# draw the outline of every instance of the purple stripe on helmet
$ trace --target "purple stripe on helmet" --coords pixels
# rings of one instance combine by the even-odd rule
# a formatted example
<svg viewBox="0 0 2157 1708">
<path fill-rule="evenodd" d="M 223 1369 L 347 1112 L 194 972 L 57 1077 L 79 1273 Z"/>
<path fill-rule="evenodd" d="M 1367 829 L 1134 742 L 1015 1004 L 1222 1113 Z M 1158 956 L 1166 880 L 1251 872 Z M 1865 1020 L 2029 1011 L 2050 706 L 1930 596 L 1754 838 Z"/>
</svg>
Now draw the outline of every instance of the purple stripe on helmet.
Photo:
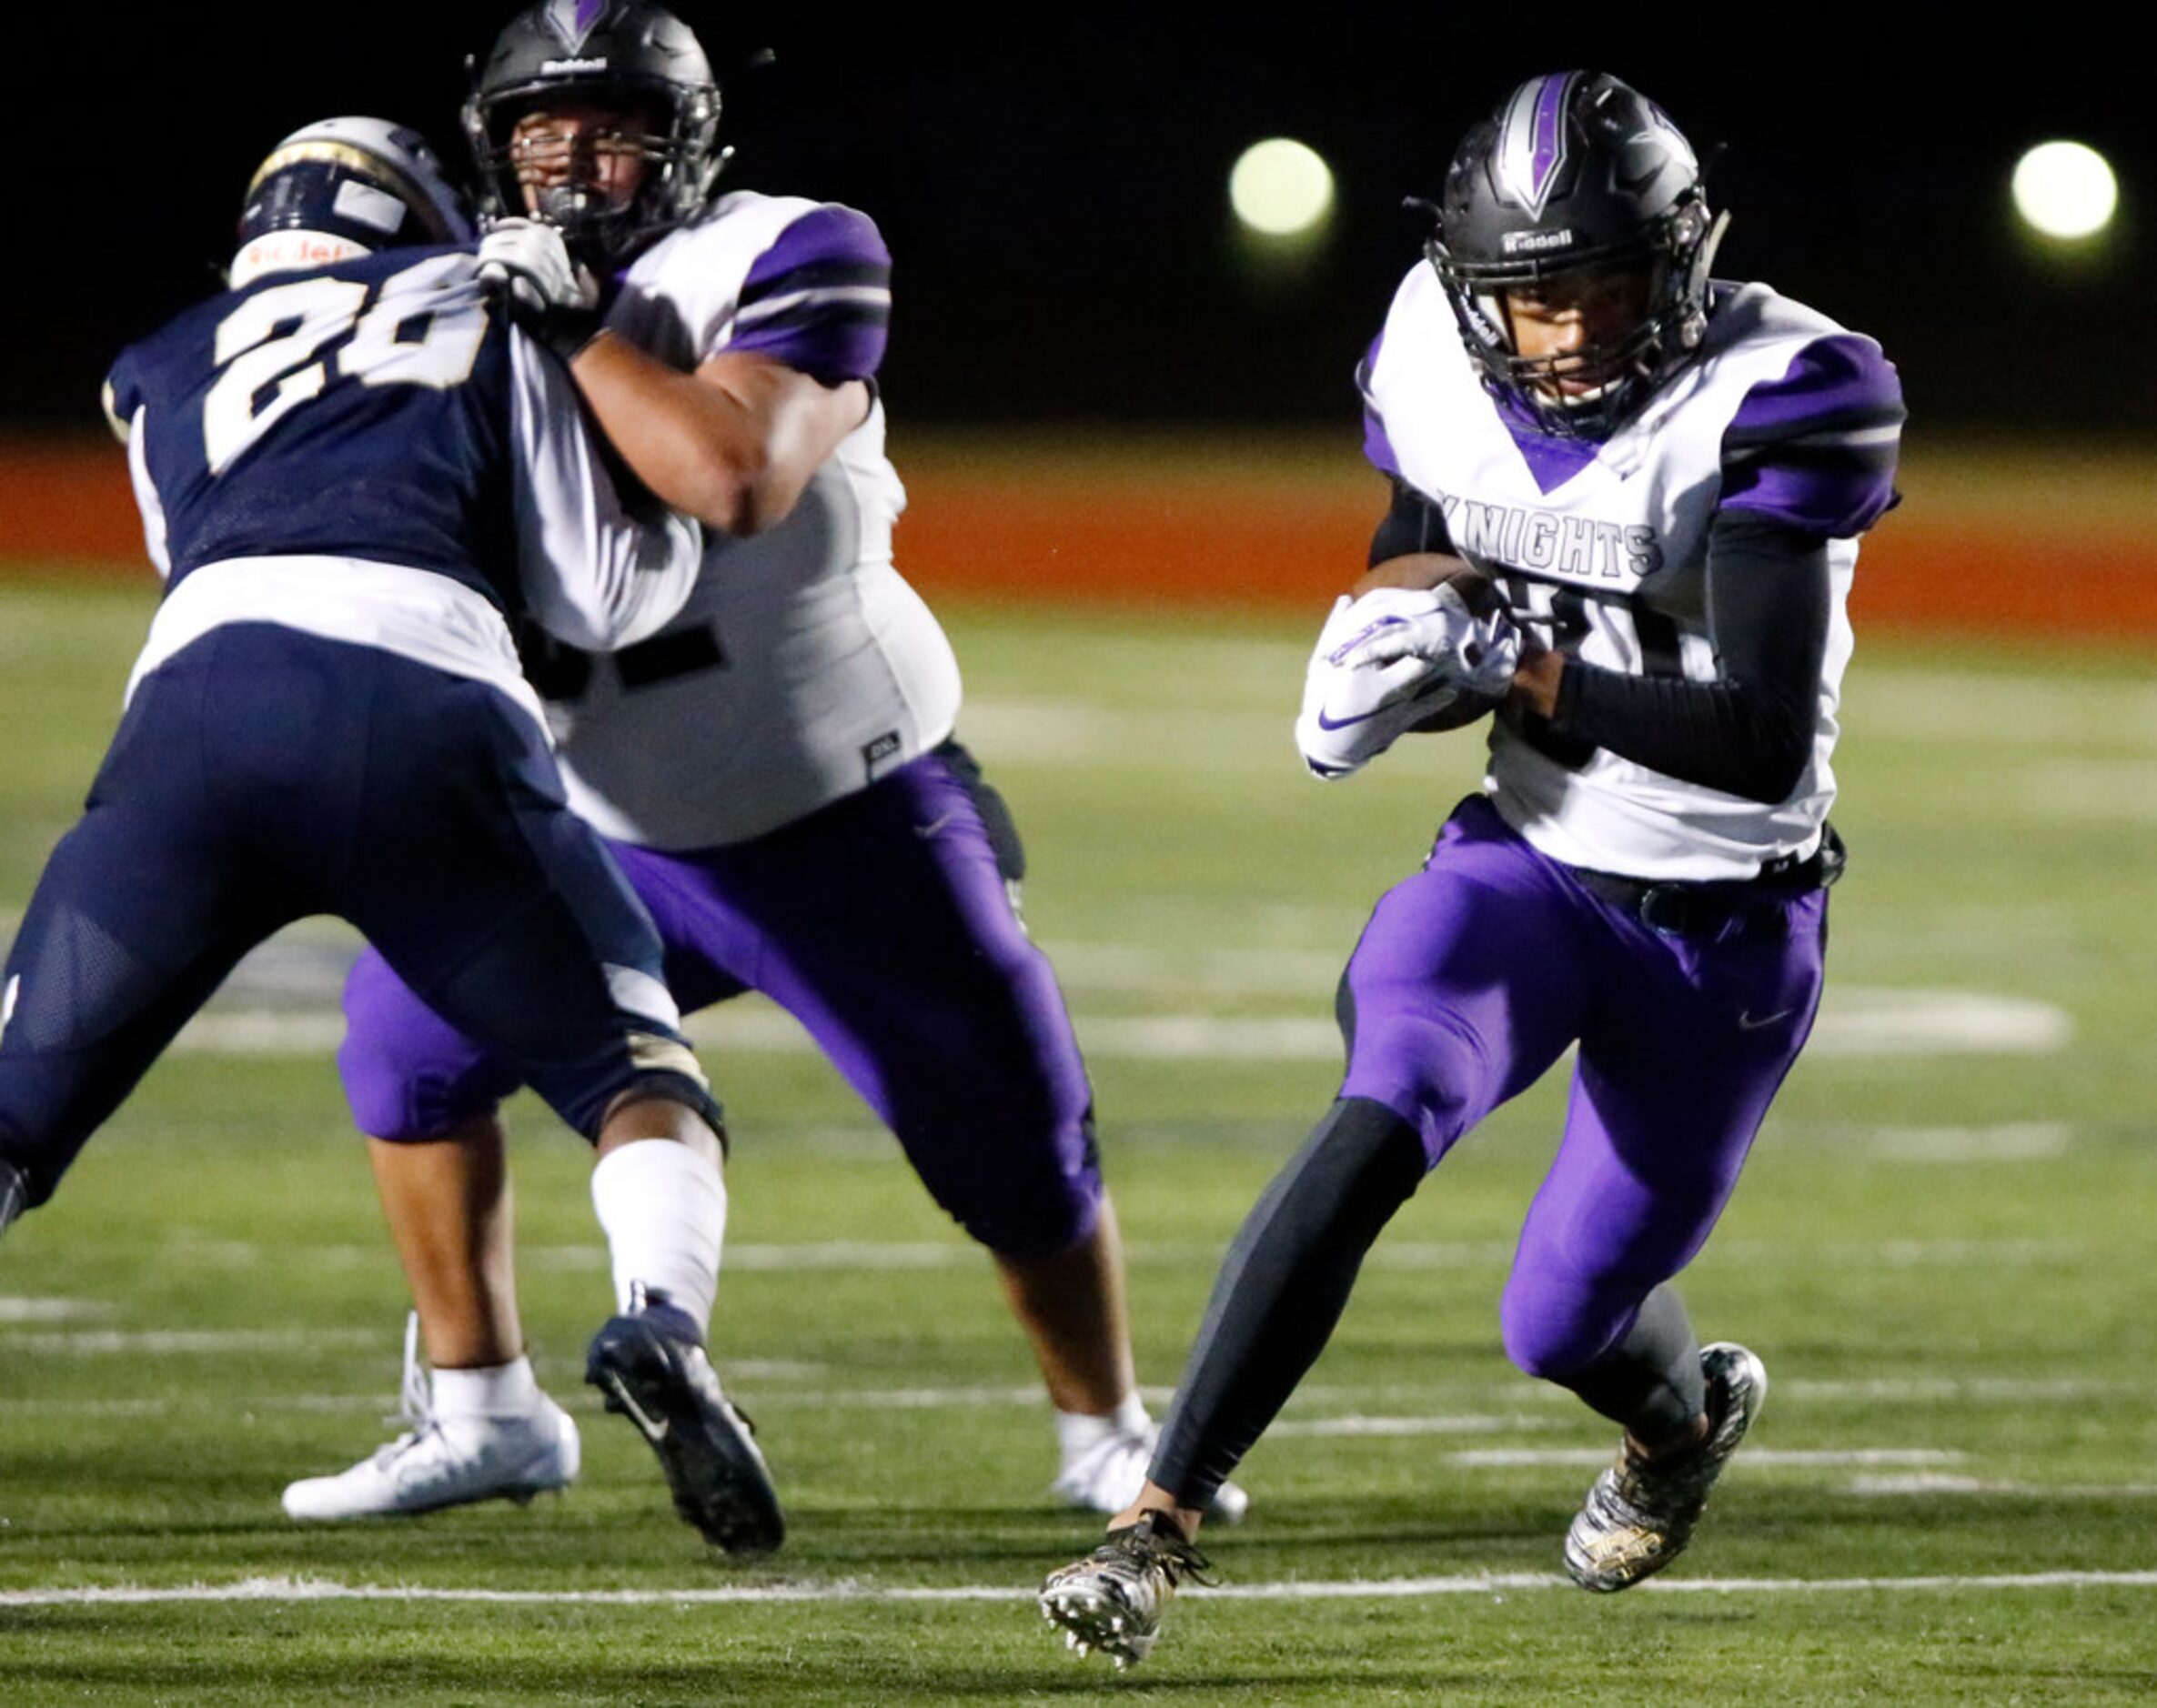
<svg viewBox="0 0 2157 1708">
<path fill-rule="evenodd" d="M 579 0 L 575 15 L 575 26 L 580 37 L 590 31 L 608 9 L 610 0 Z"/>
<path fill-rule="evenodd" d="M 1570 94 L 1581 73 L 1550 74 L 1520 85 L 1510 98 L 1503 115 L 1497 162 L 1502 187 L 1538 218 L 1554 188 L 1567 153 L 1567 115 Z"/>
<path fill-rule="evenodd" d="M 1564 119 L 1566 97 L 1573 79 L 1571 74 L 1543 78 L 1534 110 L 1530 186 L 1531 202 L 1539 211 L 1564 153 L 1566 141 Z"/>
</svg>

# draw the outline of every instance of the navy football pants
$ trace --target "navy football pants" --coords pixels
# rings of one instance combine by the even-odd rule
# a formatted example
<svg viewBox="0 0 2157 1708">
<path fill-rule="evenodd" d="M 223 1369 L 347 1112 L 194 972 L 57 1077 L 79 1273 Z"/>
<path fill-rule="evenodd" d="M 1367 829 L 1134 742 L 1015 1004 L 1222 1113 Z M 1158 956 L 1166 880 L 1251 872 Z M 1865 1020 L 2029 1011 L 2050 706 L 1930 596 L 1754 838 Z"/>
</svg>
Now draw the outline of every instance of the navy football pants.
<svg viewBox="0 0 2157 1708">
<path fill-rule="evenodd" d="M 32 1203 L 44 1202 L 83 1145 L 247 950 L 290 920 L 319 913 L 346 918 L 431 1005 L 502 1051 L 567 1122 L 590 1138 L 618 1094 L 636 1086 L 717 1114 L 665 999 L 657 935 L 594 834 L 567 809 L 553 759 L 535 725 L 496 688 L 384 652 L 264 624 L 221 627 L 184 649 L 142 680 L 95 783 L 85 817 L 60 844 L 41 879 L 6 964 L 0 1050 L 0 1155 L 25 1174 Z"/>
</svg>

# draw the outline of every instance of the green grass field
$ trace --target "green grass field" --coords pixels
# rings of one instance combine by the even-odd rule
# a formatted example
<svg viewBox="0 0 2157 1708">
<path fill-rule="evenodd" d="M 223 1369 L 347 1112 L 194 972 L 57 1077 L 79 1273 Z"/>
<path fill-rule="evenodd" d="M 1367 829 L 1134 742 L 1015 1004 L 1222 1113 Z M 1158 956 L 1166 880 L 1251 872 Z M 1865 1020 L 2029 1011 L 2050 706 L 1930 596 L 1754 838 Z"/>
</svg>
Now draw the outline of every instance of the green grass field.
<svg viewBox="0 0 2157 1708">
<path fill-rule="evenodd" d="M 1561 1087 L 1544 1085 L 1464 1144 L 1387 1232 L 1330 1351 L 1245 1469 L 1253 1518 L 1210 1539 L 1225 1590 L 1181 1601 L 1155 1658 L 1126 1677 L 1069 1657 L 1036 1618 L 1028 1591 L 1093 1533 L 1043 1498 L 1054 1463 L 1044 1409 L 985 1261 L 941 1218 L 837 1080 L 771 1010 L 743 1005 L 701 1032 L 737 1131 L 715 1355 L 767 1442 L 794 1525 L 784 1554 L 753 1569 L 717 1562 L 674 1519 L 645 1447 L 577 1386 L 582 1342 L 610 1306 L 580 1148 L 528 1101 L 515 1110 L 524 1298 L 540 1376 L 585 1426 L 585 1478 L 564 1498 L 354 1529 L 297 1530 L 280 1516 L 278 1489 L 370 1450 L 394 1402 L 405 1298 L 329 1065 L 328 991 L 340 936 L 310 927 L 237 986 L 91 1147 L 59 1198 L 0 1242 L 0 1702 L 925 1703 L 1148 1700 L 1190 1703 L 2132 1703 L 2157 1698 L 2157 678 L 2143 658 L 1862 645 L 1849 686 L 1840 823 L 1851 845 L 1821 1030 L 1775 1111 L 1734 1207 L 1685 1287 L 1704 1334 L 1744 1339 L 1767 1359 L 1774 1394 L 1687 1560 L 1629 1596 L 1583 1596 L 1557 1577 L 1558 1539 L 1611 1434 L 1568 1397 L 1512 1373 L 1497 1348 L 1496 1306 L 1517 1223 L 1554 1142 Z M 1475 738 L 1429 739 L 1345 785 L 1306 780 L 1288 740 L 1308 625 L 1182 610 L 1122 617 L 963 607 L 949 613 L 970 686 L 962 730 L 1013 803 L 1030 842 L 1029 919 L 1063 973 L 1094 1074 L 1105 1154 L 1129 1242 L 1142 1376 L 1172 1385 L 1222 1246 L 1333 1090 L 1332 982 L 1369 906 L 1477 775 Z M 149 597 L 0 581 L 0 938 L 74 812 L 110 728 Z"/>
</svg>

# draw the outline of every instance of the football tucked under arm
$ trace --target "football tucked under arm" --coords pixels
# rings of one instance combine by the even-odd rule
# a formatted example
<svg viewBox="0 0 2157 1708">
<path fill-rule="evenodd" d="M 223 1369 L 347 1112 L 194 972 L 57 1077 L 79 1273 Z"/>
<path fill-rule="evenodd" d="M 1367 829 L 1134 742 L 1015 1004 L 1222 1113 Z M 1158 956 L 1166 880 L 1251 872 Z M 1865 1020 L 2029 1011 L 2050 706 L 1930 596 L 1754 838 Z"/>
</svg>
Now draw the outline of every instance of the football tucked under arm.
<svg viewBox="0 0 2157 1708">
<path fill-rule="evenodd" d="M 1336 602 L 1309 662 L 1295 738 L 1312 773 L 1327 780 L 1350 774 L 1386 749 L 1405 732 L 1458 728 L 1493 710 L 1509 685 L 1518 651 L 1518 636 L 1502 615 L 1477 616 L 1450 586 L 1426 589 L 1384 587 Z"/>
</svg>

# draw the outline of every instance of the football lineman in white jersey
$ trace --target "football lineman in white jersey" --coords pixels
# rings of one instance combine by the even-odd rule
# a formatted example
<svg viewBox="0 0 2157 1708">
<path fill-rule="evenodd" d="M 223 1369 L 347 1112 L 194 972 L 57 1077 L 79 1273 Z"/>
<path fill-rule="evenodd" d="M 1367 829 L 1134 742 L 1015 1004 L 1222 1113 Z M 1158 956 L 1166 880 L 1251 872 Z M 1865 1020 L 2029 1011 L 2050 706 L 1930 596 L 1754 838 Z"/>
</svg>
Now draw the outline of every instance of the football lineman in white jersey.
<svg viewBox="0 0 2157 1708">
<path fill-rule="evenodd" d="M 609 658 L 550 648 L 533 667 L 552 709 L 572 804 L 604 834 L 668 944 L 670 986 L 686 1010 L 757 988 L 791 1010 L 892 1131 L 934 1198 L 989 1251 L 1044 1376 L 1060 1444 L 1059 1498 L 1105 1513 L 1135 1496 L 1154 1432 L 1134 1388 L 1115 1221 L 1100 1177 L 1087 1080 L 1052 970 L 1020 926 L 1012 898 L 1023 859 L 1009 812 L 952 735 L 961 697 L 957 667 L 940 627 L 892 564 L 892 534 L 905 495 L 884 453 L 884 410 L 872 387 L 889 318 L 889 256 L 872 222 L 843 206 L 739 191 L 711 200 L 719 92 L 695 36 L 671 14 L 640 0 L 549 0 L 512 20 L 482 68 L 466 121 L 496 224 L 489 254 L 509 261 L 530 249 L 519 288 L 548 304 L 536 318 L 591 388 L 673 369 L 673 399 L 619 447 L 655 494 L 708 524 L 706 568 L 682 616 L 654 639 Z M 347 988 L 346 1084 L 372 1153 L 436 1370 L 464 1372 L 455 1391 L 529 1392 L 509 1261 L 498 1100 L 516 1081 L 497 1059 L 449 1027 L 370 956 Z M 408 1510 L 410 1501 L 372 1461 L 287 1492 L 296 1515 L 328 1518 Z M 618 1272 L 621 1295 L 665 1311 L 670 1332 L 701 1338 L 716 1276 Z M 652 1436 L 685 1516 L 722 1545 L 747 1552 L 771 1536 L 729 1542 L 730 1522 L 661 1419 Z M 524 215 L 550 226 L 600 279 L 602 316 L 585 314 Z M 499 1494 L 476 1458 L 448 1456 L 426 1478 L 433 1505 Z M 593 1181 L 603 1219 L 635 1219 L 675 1189 L 616 1174 Z M 462 1182 L 461 1195 L 415 1190 L 437 1172 Z M 465 1430 L 476 1441 L 490 1427 L 482 1392 Z M 698 1181 L 712 1226 L 723 1218 L 724 1195 Z M 1216 1516 L 1241 1512 L 1233 1484 L 1216 1492 Z"/>
</svg>

